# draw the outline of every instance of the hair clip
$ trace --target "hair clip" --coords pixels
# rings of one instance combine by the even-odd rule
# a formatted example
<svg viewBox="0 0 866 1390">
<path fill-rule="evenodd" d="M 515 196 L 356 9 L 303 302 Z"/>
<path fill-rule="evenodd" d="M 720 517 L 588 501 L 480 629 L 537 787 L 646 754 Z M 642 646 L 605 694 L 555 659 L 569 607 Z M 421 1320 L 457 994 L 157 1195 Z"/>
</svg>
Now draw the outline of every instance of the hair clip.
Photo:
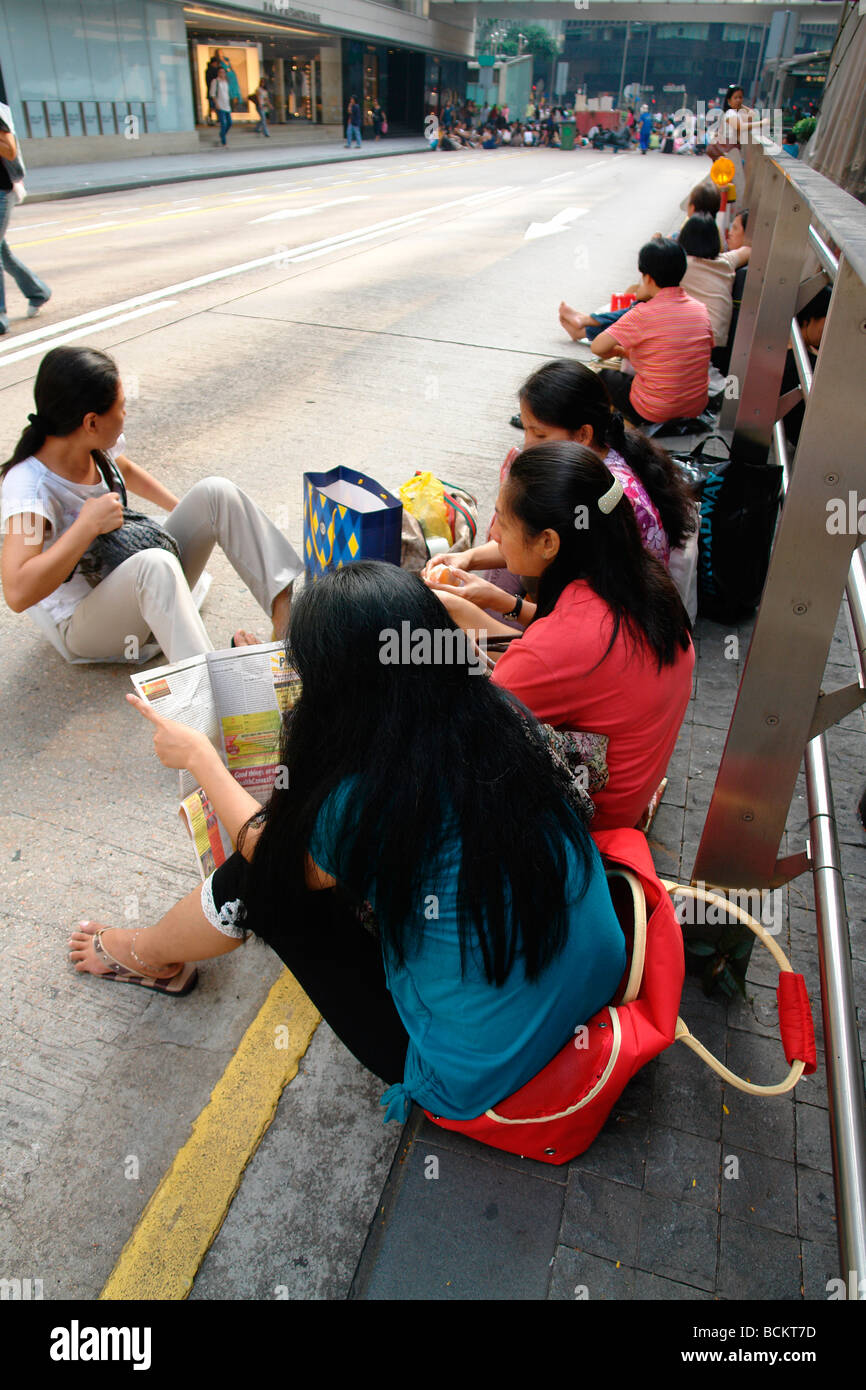
<svg viewBox="0 0 866 1390">
<path fill-rule="evenodd" d="M 599 498 L 597 503 L 599 510 L 605 514 L 609 514 L 617 504 L 622 497 L 624 491 L 622 482 L 615 477 L 613 483 L 607 492 Z"/>
</svg>

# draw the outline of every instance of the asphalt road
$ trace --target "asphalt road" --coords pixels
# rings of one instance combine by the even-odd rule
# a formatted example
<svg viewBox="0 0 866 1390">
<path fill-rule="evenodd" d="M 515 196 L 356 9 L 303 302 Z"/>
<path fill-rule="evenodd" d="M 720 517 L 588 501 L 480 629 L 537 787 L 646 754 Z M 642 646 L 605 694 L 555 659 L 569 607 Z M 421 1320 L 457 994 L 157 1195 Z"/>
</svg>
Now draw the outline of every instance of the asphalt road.
<svg viewBox="0 0 866 1390">
<path fill-rule="evenodd" d="M 65 340 L 88 343 L 115 353 L 128 396 L 127 452 L 180 494 L 207 473 L 224 473 L 245 487 L 301 547 L 302 472 L 352 462 L 392 489 L 422 467 L 477 491 L 485 523 L 495 496 L 500 460 L 518 437 L 508 424 L 521 380 L 545 359 L 575 352 L 556 320 L 560 298 L 591 309 L 635 278 L 637 248 L 654 232 L 676 225 L 680 200 L 707 170 L 706 161 L 649 156 L 512 150 L 417 156 L 58 201 L 17 210 L 10 245 L 54 290 L 42 316 L 26 322 L 17 289 L 6 283 L 12 331 L 0 341 L 0 459 L 8 456 L 32 408 L 32 384 L 42 353 Z M 154 919 L 196 882 L 196 870 L 175 813 L 175 777 L 155 762 L 149 738 L 122 697 L 130 682 L 124 667 L 67 667 L 24 617 L 0 606 L 0 698 L 5 756 L 0 764 L 0 889 L 3 903 L 0 968 L 0 1276 L 43 1278 L 45 1298 L 96 1296 L 137 1218 L 277 975 L 277 961 L 257 943 L 203 968 L 199 988 L 188 1000 L 168 1001 L 72 973 L 65 960 L 66 931 L 81 917 L 116 922 Z M 343 1232 L 330 1223 L 311 1288 L 334 1297 L 334 1250 L 350 1271 L 399 1131 L 385 1139 L 373 1104 L 367 1129 L 358 1120 L 359 1069 L 337 1045 L 323 1072 L 338 1107 L 351 1108 L 356 1162 L 340 1157 L 341 1200 L 332 1209 L 356 1213 Z M 264 629 L 264 617 L 220 554 L 204 618 L 218 646 L 239 626 Z M 298 1150 L 315 1146 L 300 1109 Z M 313 1235 L 304 1255 L 316 1269 Z"/>
</svg>

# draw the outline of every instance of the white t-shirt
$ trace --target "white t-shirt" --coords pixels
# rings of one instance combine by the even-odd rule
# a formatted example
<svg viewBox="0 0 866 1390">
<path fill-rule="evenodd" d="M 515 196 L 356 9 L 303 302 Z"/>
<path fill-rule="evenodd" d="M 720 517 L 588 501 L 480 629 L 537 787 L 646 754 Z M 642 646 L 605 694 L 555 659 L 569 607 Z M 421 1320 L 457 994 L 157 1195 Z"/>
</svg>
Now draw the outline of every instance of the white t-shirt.
<svg viewBox="0 0 866 1390">
<path fill-rule="evenodd" d="M 692 297 L 705 305 L 710 315 L 715 346 L 723 346 L 727 343 L 732 315 L 733 304 L 732 295 L 736 266 L 736 253 L 724 252 L 711 260 L 687 256 L 687 270 L 681 282 L 681 288 Z"/>
<path fill-rule="evenodd" d="M 35 514 L 43 517 L 50 525 L 50 536 L 46 536 L 42 549 L 43 554 L 76 520 L 85 501 L 103 494 L 109 490 L 103 480 L 93 486 L 73 483 L 50 470 L 33 455 L 17 463 L 6 475 L 2 484 L 0 522 L 4 527 L 8 519 L 17 515 Z M 58 624 L 71 615 L 78 603 L 92 592 L 91 586 L 79 572 L 72 579 L 63 583 L 36 606 L 47 612 L 53 622 Z M 125 440 L 122 434 L 113 448 L 106 451 L 112 462 L 125 448 Z"/>
</svg>

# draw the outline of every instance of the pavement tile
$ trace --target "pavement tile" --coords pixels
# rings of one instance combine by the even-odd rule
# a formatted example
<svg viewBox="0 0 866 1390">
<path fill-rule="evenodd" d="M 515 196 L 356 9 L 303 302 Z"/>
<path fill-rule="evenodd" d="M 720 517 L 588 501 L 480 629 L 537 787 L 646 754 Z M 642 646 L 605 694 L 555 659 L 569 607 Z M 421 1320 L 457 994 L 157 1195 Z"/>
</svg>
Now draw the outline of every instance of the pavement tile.
<svg viewBox="0 0 866 1390">
<path fill-rule="evenodd" d="M 548 1299 L 558 1301 L 617 1301 L 634 1298 L 635 1271 L 616 1262 L 602 1259 L 583 1251 L 560 1245 L 556 1249 Z"/>
<path fill-rule="evenodd" d="M 644 1172 L 648 1149 L 649 1123 L 647 1118 L 621 1113 L 614 1113 L 609 1118 L 600 1134 L 588 1150 L 573 1161 L 570 1169 L 599 1176 L 640 1189 L 644 1182 Z"/>
<path fill-rule="evenodd" d="M 679 1130 L 654 1125 L 650 1132 L 646 1168 L 646 1190 L 649 1194 L 671 1197 L 679 1201 L 718 1210 L 721 1152 L 719 1143 Z"/>
<path fill-rule="evenodd" d="M 828 1301 L 830 1293 L 840 1293 L 837 1288 L 828 1289 L 829 1282 L 842 1278 L 845 1284 L 844 1292 L 846 1300 L 849 1292 L 847 1275 L 842 1273 L 838 1248 L 835 1244 L 831 1245 L 803 1239 L 801 1245 L 804 1292 L 805 1298 L 812 1301 Z"/>
<path fill-rule="evenodd" d="M 763 1303 L 776 1300 L 795 1301 L 801 1298 L 802 1271 L 799 1241 L 794 1237 L 725 1215 L 721 1219 L 718 1292 L 724 1297 L 739 1300 L 753 1300 Z"/>
<path fill-rule="evenodd" d="M 724 1101 L 727 1111 L 723 1116 L 723 1154 L 738 1153 L 743 1149 L 790 1161 L 795 1156 L 794 1102 L 792 1093 L 766 1097 L 753 1096 L 727 1084 Z M 787 1067 L 781 1048 L 770 1040 L 743 1033 L 731 1033 L 725 1063 L 735 1073 L 757 1084 L 772 1084 L 783 1076 Z"/>
<path fill-rule="evenodd" d="M 723 1214 L 787 1234 L 797 1235 L 796 1171 L 793 1163 L 746 1150 L 741 1150 L 734 1153 L 738 1161 L 736 1175 L 722 1181 L 721 1209 Z M 725 1162 L 727 1167 L 729 1157 L 726 1153 Z"/>
<path fill-rule="evenodd" d="M 499 1165 L 529 1176 L 564 1185 L 567 1180 L 568 1164 L 557 1165 L 549 1164 L 482 1145 L 467 1135 L 437 1127 L 424 1116 L 418 1131 L 417 1143 L 437 1146 L 464 1155 L 472 1161 L 485 1162 Z"/>
<path fill-rule="evenodd" d="M 777 1000 L 775 988 L 756 984 L 748 987 L 746 1000 L 737 995 L 731 1002 L 728 1011 L 728 1022 L 731 1029 L 738 1030 L 765 1037 L 779 1039 Z"/>
<path fill-rule="evenodd" d="M 804 1104 L 795 1104 L 795 1111 L 797 1151 L 797 1164 L 826 1173 L 832 1173 L 832 1156 L 828 1112 L 818 1107 Z"/>
<path fill-rule="evenodd" d="M 799 1234 L 805 1239 L 828 1243 L 837 1240 L 837 1226 L 835 1216 L 835 1198 L 833 1180 L 831 1175 L 803 1167 L 798 1172 Z"/>
<path fill-rule="evenodd" d="M 634 1289 L 633 1298 L 637 1301 L 714 1301 L 714 1294 L 706 1290 L 657 1276 L 638 1269 L 634 1276 Z"/>
<path fill-rule="evenodd" d="M 691 1203 L 645 1194 L 642 1198 L 638 1266 L 647 1272 L 710 1291 L 715 1288 L 718 1222 L 718 1214 Z"/>
<path fill-rule="evenodd" d="M 661 1055 L 655 1083 L 653 1103 L 653 1121 L 657 1124 L 683 1130 L 711 1139 L 719 1139 L 721 1131 L 722 1083 L 698 1058 L 680 1044 Z"/>
<path fill-rule="evenodd" d="M 819 1049 L 816 1054 L 816 1071 L 810 1075 L 803 1077 L 796 1087 L 796 1103 L 814 1106 L 827 1110 L 828 1106 L 827 1081 L 825 1056 L 824 1052 Z"/>
<path fill-rule="evenodd" d="M 572 1167 L 569 1174 L 560 1238 L 560 1243 L 630 1266 L 634 1266 L 637 1249 L 638 1221 L 641 1198 L 636 1188 L 585 1173 Z"/>
<path fill-rule="evenodd" d="M 363 1300 L 537 1300 L 546 1299 L 564 1194 L 560 1186 L 513 1172 L 501 1166 L 474 1160 L 441 1146 L 415 1142 L 406 1161 L 402 1181 L 387 1217 L 377 1258 L 358 1295 Z M 436 1171 L 429 1160 L 438 1159 L 438 1176 L 427 1178 L 424 1173 Z"/>
</svg>

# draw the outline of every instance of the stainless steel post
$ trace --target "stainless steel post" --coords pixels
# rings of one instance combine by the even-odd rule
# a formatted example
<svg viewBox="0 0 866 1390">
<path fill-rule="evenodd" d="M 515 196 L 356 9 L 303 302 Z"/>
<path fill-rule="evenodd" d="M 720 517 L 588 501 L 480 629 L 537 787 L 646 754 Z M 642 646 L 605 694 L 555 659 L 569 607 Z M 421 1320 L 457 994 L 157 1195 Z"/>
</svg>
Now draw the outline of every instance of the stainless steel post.
<svg viewBox="0 0 866 1390">
<path fill-rule="evenodd" d="M 826 1050 L 826 1066 L 839 1250 L 842 1276 L 847 1284 L 853 1271 L 855 1289 L 866 1276 L 866 1113 L 846 912 L 824 735 L 810 741 L 805 758 L 810 838 L 817 916 L 822 1009 Z"/>
</svg>

